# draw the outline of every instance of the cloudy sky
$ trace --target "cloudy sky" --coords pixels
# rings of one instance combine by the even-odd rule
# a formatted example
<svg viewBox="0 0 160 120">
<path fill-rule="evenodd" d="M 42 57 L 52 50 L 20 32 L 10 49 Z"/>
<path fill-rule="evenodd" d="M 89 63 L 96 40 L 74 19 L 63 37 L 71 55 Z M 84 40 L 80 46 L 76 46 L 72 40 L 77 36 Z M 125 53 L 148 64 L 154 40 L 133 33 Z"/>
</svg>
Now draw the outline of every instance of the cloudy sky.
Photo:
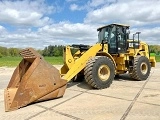
<svg viewBox="0 0 160 120">
<path fill-rule="evenodd" d="M 118 23 L 127 24 L 131 26 L 131 35 L 137 31 L 141 31 L 140 38 L 149 44 L 160 44 L 160 0 L 0 0 L 0 46 L 9 47 L 19 47 L 17 48 L 33 47 L 38 49 L 42 49 L 46 46 L 51 45 L 57 45 L 80 44 L 93 44 L 97 42 L 97 28 L 104 25 L 112 23 Z"/>
</svg>

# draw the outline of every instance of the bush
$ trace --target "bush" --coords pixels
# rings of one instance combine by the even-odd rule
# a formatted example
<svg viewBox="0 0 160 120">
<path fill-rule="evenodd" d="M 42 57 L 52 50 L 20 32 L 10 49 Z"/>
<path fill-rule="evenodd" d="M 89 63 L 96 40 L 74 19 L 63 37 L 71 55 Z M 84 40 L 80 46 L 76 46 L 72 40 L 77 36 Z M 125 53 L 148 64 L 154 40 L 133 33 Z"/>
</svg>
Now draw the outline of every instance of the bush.
<svg viewBox="0 0 160 120">
<path fill-rule="evenodd" d="M 0 58 L 2 58 L 2 54 L 0 52 Z"/>
</svg>

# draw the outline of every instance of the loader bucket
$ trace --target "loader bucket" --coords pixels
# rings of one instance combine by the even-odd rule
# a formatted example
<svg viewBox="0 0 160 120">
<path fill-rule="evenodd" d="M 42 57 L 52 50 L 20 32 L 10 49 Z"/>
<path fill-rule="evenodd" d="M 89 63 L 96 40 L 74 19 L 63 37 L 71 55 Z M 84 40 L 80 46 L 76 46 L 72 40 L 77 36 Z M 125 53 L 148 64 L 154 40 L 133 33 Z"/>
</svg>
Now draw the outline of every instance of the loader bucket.
<svg viewBox="0 0 160 120">
<path fill-rule="evenodd" d="M 23 58 L 15 70 L 7 87 L 4 92 L 5 110 L 5 111 L 9 111 L 17 109 L 27 105 L 34 102 L 40 101 L 62 97 L 65 91 L 66 87 L 67 81 L 60 78 L 60 74 L 58 70 L 54 67 L 45 61 L 44 61 L 43 57 L 34 50 L 32 48 L 28 48 L 21 51 L 20 54 Z"/>
</svg>

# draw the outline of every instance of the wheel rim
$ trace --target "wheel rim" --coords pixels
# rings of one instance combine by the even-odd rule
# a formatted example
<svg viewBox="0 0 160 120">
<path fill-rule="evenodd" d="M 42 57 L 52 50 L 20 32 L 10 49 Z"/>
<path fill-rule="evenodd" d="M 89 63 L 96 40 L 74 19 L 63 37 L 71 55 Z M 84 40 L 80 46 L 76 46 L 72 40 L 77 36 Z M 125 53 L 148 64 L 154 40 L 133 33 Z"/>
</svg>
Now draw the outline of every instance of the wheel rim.
<svg viewBox="0 0 160 120">
<path fill-rule="evenodd" d="M 142 74 L 146 75 L 144 74 L 146 74 L 148 70 L 148 66 L 147 65 L 144 61 L 143 63 L 141 63 L 140 69 Z"/>
<path fill-rule="evenodd" d="M 106 65 L 101 65 L 98 70 L 98 74 L 99 78 L 103 81 L 107 81 L 110 75 L 110 70 L 108 66 Z"/>
</svg>

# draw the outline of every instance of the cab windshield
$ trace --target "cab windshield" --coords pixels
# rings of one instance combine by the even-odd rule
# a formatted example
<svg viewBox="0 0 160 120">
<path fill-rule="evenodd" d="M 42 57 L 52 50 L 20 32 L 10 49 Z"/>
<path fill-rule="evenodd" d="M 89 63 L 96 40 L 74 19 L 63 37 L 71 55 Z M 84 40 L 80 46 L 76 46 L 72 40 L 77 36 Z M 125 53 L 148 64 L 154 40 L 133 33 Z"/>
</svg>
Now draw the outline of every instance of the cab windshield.
<svg viewBox="0 0 160 120">
<path fill-rule="evenodd" d="M 103 28 L 99 30 L 98 38 L 98 42 L 101 43 L 102 43 L 102 40 L 104 42 L 111 43 L 115 44 L 116 42 L 116 27 L 115 26 L 111 27 L 113 26 L 110 26 Z"/>
</svg>

